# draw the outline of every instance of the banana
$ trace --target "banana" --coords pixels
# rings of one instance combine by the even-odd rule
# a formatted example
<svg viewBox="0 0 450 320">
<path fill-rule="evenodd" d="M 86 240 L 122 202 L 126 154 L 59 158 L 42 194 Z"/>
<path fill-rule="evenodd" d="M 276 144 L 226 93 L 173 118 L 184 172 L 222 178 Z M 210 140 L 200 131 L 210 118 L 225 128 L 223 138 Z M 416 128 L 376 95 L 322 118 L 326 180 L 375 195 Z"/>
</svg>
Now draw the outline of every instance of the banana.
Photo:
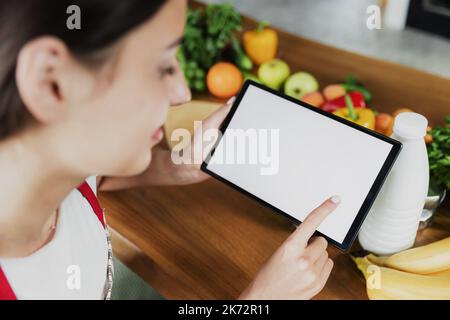
<svg viewBox="0 0 450 320">
<path fill-rule="evenodd" d="M 450 269 L 450 236 L 448 238 L 423 246 L 403 251 L 387 257 L 378 257 L 371 254 L 367 257 L 371 262 L 380 266 L 388 267 L 407 272 L 422 274 L 432 274 L 444 271 Z"/>
<path fill-rule="evenodd" d="M 371 290 L 373 291 L 368 291 L 368 295 L 370 300 L 395 300 L 387 296 L 380 290 Z"/>
<path fill-rule="evenodd" d="M 368 297 L 372 300 L 377 299 L 398 299 L 402 300 L 417 299 L 425 299 L 450 300 L 450 276 L 423 275 L 410 273 L 376 265 L 371 262 L 367 257 L 362 258 L 353 258 L 359 268 L 363 273 L 365 277 Z"/>
<path fill-rule="evenodd" d="M 384 266 L 384 262 L 386 257 L 377 257 L 371 254 L 370 254 L 366 256 L 371 263 L 377 266 Z M 430 273 L 426 275 L 433 276 L 441 276 L 450 277 L 450 269 L 447 269 L 447 270 L 431 273 Z"/>
<path fill-rule="evenodd" d="M 450 269 L 447 270 L 438 272 L 429 274 L 427 275 L 438 276 L 443 276 L 450 277 Z"/>
</svg>

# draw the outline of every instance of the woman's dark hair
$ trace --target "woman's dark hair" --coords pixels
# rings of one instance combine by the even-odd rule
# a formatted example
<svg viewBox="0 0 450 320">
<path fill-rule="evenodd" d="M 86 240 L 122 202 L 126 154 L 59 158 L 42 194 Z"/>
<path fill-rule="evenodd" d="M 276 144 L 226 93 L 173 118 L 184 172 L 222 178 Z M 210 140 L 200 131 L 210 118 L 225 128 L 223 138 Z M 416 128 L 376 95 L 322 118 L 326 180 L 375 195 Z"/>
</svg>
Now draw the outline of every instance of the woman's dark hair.
<svg viewBox="0 0 450 320">
<path fill-rule="evenodd" d="M 144 22 L 155 14 L 166 1 L 161 0 L 9 0 L 0 0 L 0 140 L 20 130 L 32 117 L 20 98 L 15 79 L 16 61 L 21 48 L 28 42 L 37 37 L 45 35 L 56 36 L 64 42 L 73 54 L 83 57 L 87 57 L 109 47 L 132 29 Z M 80 9 L 81 29 L 70 30 L 66 25 L 68 18 L 72 15 L 66 11 L 72 5 L 77 5 Z"/>
</svg>

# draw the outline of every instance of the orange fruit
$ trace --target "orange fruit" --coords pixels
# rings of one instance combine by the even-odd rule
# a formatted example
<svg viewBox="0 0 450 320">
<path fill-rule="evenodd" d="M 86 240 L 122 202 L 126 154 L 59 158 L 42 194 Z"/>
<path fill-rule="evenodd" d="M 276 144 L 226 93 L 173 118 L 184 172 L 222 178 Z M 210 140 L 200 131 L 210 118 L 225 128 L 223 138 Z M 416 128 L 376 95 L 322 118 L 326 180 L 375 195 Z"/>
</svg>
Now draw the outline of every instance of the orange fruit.
<svg viewBox="0 0 450 320">
<path fill-rule="evenodd" d="M 385 113 L 379 113 L 376 118 L 375 126 L 375 130 L 380 133 L 390 136 L 392 134 L 392 130 L 394 122 L 394 117 L 389 114 Z"/>
<path fill-rule="evenodd" d="M 234 65 L 230 63 L 226 62 L 219 62 L 211 67 L 208 72 L 206 80 L 207 86 L 210 93 L 217 97 L 222 98 L 228 98 L 233 96 L 237 94 L 241 87 L 243 82 L 243 77 L 239 69 Z"/>
<path fill-rule="evenodd" d="M 412 112 L 414 111 L 408 108 L 399 108 L 401 109 L 397 109 L 393 114 L 394 119 L 398 114 L 405 112 Z"/>
</svg>

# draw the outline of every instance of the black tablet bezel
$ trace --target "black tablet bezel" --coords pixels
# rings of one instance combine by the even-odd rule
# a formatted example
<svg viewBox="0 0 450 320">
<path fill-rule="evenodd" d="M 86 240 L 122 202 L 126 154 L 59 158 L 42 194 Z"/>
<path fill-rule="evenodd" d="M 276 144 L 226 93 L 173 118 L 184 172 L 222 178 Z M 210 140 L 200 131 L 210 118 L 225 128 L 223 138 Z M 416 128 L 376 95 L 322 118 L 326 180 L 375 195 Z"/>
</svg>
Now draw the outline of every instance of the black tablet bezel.
<svg viewBox="0 0 450 320">
<path fill-rule="evenodd" d="M 367 195 L 361 207 L 345 237 L 344 241 L 340 243 L 318 231 L 315 233 L 325 238 L 336 247 L 344 251 L 348 251 L 353 243 L 363 222 L 379 192 L 403 145 L 400 142 L 354 123 L 345 119 L 296 99 L 251 80 L 247 80 L 243 85 L 241 90 L 237 96 L 229 113 L 224 120 L 220 128 L 221 136 L 222 137 L 248 88 L 251 84 L 254 86 L 283 98 L 303 107 L 346 125 L 391 144 L 392 148 Z M 254 195 L 215 173 L 206 168 L 211 158 L 214 154 L 215 150 L 221 139 L 218 139 L 201 166 L 201 170 L 206 173 L 237 190 L 265 206 L 286 217 L 296 225 L 301 224 L 301 221 L 274 206 L 262 199 Z"/>
</svg>

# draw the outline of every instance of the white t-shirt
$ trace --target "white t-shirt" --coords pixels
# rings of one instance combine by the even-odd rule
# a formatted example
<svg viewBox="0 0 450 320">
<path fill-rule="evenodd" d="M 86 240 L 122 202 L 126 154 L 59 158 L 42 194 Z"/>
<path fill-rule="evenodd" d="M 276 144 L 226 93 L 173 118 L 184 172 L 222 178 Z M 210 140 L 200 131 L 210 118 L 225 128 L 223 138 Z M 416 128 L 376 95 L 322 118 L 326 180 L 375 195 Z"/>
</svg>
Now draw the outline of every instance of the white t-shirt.
<svg viewBox="0 0 450 320">
<path fill-rule="evenodd" d="M 0 259 L 0 264 L 12 289 L 19 300 L 28 299 L 103 299 L 107 272 L 108 254 L 108 246 L 105 230 L 89 204 L 79 191 L 75 189 L 65 198 L 60 207 L 58 221 L 53 239 L 38 251 L 27 257 L 15 259 Z M 96 179 L 94 175 L 86 180 L 94 192 L 96 192 Z"/>
</svg>

